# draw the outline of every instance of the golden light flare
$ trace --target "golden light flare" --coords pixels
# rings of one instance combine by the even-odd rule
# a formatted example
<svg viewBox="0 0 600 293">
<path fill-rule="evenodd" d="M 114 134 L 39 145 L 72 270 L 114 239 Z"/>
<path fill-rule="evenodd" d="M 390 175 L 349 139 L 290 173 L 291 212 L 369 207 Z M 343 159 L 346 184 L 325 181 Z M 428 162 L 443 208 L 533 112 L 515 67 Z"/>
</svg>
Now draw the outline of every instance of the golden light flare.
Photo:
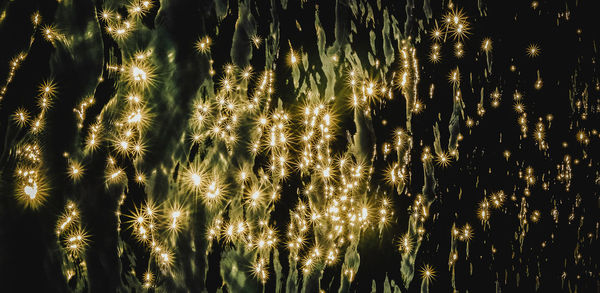
<svg viewBox="0 0 600 293">
<path fill-rule="evenodd" d="M 168 269 L 174 264 L 175 258 L 174 254 L 172 250 L 155 242 L 152 242 L 151 247 L 152 254 L 154 257 L 156 261 L 160 266 L 160 267 L 164 269 Z"/>
<path fill-rule="evenodd" d="M 485 224 L 489 219 L 491 215 L 490 212 L 489 207 L 489 203 L 487 199 L 483 199 L 479 204 L 479 208 L 478 209 L 477 214 L 480 220 Z"/>
<path fill-rule="evenodd" d="M 34 142 L 34 143 L 25 144 L 17 149 L 16 154 L 19 160 L 14 174 L 15 178 L 15 197 L 24 207 L 34 209 L 41 207 L 49 194 L 49 187 L 45 176 L 45 172 L 43 168 L 42 151 L 38 144 Z"/>
<path fill-rule="evenodd" d="M 252 42 L 256 48 L 259 48 L 262 42 L 262 38 L 261 37 L 257 35 L 252 35 L 250 39 L 252 40 Z"/>
<path fill-rule="evenodd" d="M 51 24 L 46 24 L 41 27 L 41 32 L 46 40 L 54 44 L 54 41 L 60 39 L 62 36 L 59 32 L 56 26 Z"/>
<path fill-rule="evenodd" d="M 470 33 L 471 28 L 469 23 L 467 21 L 467 17 L 465 13 L 460 9 L 451 8 L 449 12 L 443 17 L 445 31 L 451 35 L 453 39 L 460 42 L 467 38 Z"/>
<path fill-rule="evenodd" d="M 201 192 L 200 197 L 204 203 L 208 208 L 215 208 L 219 206 L 221 202 L 227 194 L 227 190 L 225 185 L 222 179 L 218 175 L 214 174 L 208 178 L 205 187 Z"/>
<path fill-rule="evenodd" d="M 194 163 L 188 167 L 184 172 L 182 184 L 185 189 L 198 195 L 204 188 L 208 178 L 203 170 L 199 164 L 194 164 Z"/>
<path fill-rule="evenodd" d="M 51 79 L 46 79 L 48 80 L 45 80 L 39 85 L 38 90 L 39 94 L 41 98 L 52 98 L 56 96 L 57 92 L 57 86 L 55 82 Z M 44 107 L 40 106 L 42 108 L 46 108 L 48 107 Z"/>
<path fill-rule="evenodd" d="M 126 215 L 129 227 L 137 240 L 151 248 L 155 248 L 156 244 L 160 237 L 159 228 L 164 230 L 170 234 L 178 231 L 182 227 L 181 220 L 183 219 L 181 206 L 175 204 L 159 206 L 152 201 L 147 201 L 147 202 L 138 206 L 134 206 L 134 210 L 128 215 Z M 173 218 L 173 216 L 176 211 L 180 211 L 177 217 Z"/>
<path fill-rule="evenodd" d="M 105 170 L 105 180 L 107 184 L 111 185 L 115 185 L 126 184 L 127 180 L 127 176 L 125 172 L 122 168 L 113 165 L 109 165 Z"/>
<path fill-rule="evenodd" d="M 13 120 L 19 127 L 23 127 L 27 125 L 29 120 L 30 116 L 29 112 L 25 109 L 23 108 L 18 108 L 13 115 Z"/>
<path fill-rule="evenodd" d="M 481 49 L 485 52 L 487 53 L 491 51 L 493 47 L 493 40 L 492 42 L 491 38 L 486 38 L 482 40 Z"/>
<path fill-rule="evenodd" d="M 82 218 L 76 203 L 72 201 L 67 201 L 65 208 L 56 225 L 56 233 L 61 242 L 62 247 L 66 250 L 71 261 L 77 263 L 76 259 L 83 259 L 85 251 L 90 242 L 90 236 L 86 230 L 83 227 L 81 223 Z"/>
<path fill-rule="evenodd" d="M 527 56 L 531 57 L 529 58 L 534 58 L 538 56 L 540 53 L 540 49 L 539 45 L 535 44 L 530 44 L 527 48 L 526 50 Z"/>
<path fill-rule="evenodd" d="M 75 182 L 76 182 L 80 180 L 84 174 L 85 170 L 84 166 L 79 162 L 74 160 L 71 160 L 67 171 L 69 178 L 70 178 Z"/>
<path fill-rule="evenodd" d="M 156 67 L 150 61 L 143 59 L 131 58 L 129 62 L 122 67 L 123 69 L 122 74 L 123 74 L 128 85 L 133 89 L 137 91 L 146 89 L 149 87 L 153 86 L 156 80 Z"/>
<path fill-rule="evenodd" d="M 451 162 L 451 157 L 446 153 L 442 153 L 436 156 L 436 162 L 439 166 L 444 167 L 444 168 L 449 166 Z"/>
<path fill-rule="evenodd" d="M 28 208 L 36 209 L 40 207 L 45 202 L 48 195 L 49 188 L 47 184 L 41 176 L 38 176 L 39 172 L 38 170 L 18 170 L 18 175 L 23 177 L 24 180 L 20 183 L 16 189 L 15 195 L 18 201 L 23 205 Z"/>
<path fill-rule="evenodd" d="M 460 81 L 461 77 L 460 72 L 458 67 L 454 69 L 448 74 L 448 79 L 453 86 L 457 86 L 460 85 Z"/>
<path fill-rule="evenodd" d="M 412 250 L 413 252 L 414 244 L 413 239 L 409 233 L 407 233 L 397 239 L 398 247 L 399 251 L 404 254 L 409 254 Z"/>
<path fill-rule="evenodd" d="M 153 5 L 152 1 L 148 0 L 135 0 L 130 2 L 127 6 L 127 11 L 129 12 L 129 16 L 136 18 L 141 17 L 148 13 L 149 11 L 153 6 Z"/>
<path fill-rule="evenodd" d="M 160 222 L 167 224 L 167 230 L 172 233 L 177 233 L 181 231 L 184 227 L 187 222 L 187 212 L 184 208 L 182 204 L 177 202 L 174 202 L 166 207 L 166 211 L 161 215 L 165 218 Z"/>
<path fill-rule="evenodd" d="M 443 38 L 444 34 L 442 30 L 442 29 L 439 28 L 437 21 L 435 21 L 434 27 L 431 31 L 430 36 L 434 41 L 441 41 Z"/>
<path fill-rule="evenodd" d="M 394 163 L 387 168 L 385 172 L 386 181 L 392 186 L 398 186 L 398 185 L 407 181 L 407 172 L 405 168 L 400 167 L 398 163 Z"/>
<path fill-rule="evenodd" d="M 40 11 L 37 11 L 31 15 L 31 21 L 34 26 L 36 26 L 40 24 L 42 20 L 42 18 L 39 12 Z"/>
<path fill-rule="evenodd" d="M 269 274 L 268 266 L 264 258 L 259 258 L 253 263 L 251 272 L 252 276 L 253 276 L 258 279 L 264 284 L 265 284 L 268 278 Z"/>
<path fill-rule="evenodd" d="M 145 273 L 143 277 L 143 285 L 145 288 L 149 288 L 153 286 L 154 276 L 152 273 L 152 272 L 149 271 Z"/>
<path fill-rule="evenodd" d="M 66 233 L 63 240 L 63 244 L 67 249 L 72 256 L 77 257 L 81 256 L 84 253 L 89 241 L 89 236 L 83 228 L 79 227 L 75 229 L 70 229 L 70 231 Z"/>
<path fill-rule="evenodd" d="M 261 206 L 262 206 L 265 201 L 266 197 L 265 193 L 261 188 L 257 186 L 252 186 L 248 191 L 245 197 L 245 202 L 246 206 L 248 206 L 250 210 L 255 210 Z"/>
<path fill-rule="evenodd" d="M 421 268 L 420 271 L 420 275 L 422 279 L 429 282 L 435 279 L 436 275 L 436 272 L 433 267 L 428 264 L 424 264 Z"/>
<path fill-rule="evenodd" d="M 196 50 L 200 53 L 206 53 L 210 51 L 211 39 L 207 36 L 205 36 L 196 41 L 195 46 Z"/>
<path fill-rule="evenodd" d="M 85 148 L 84 146 L 85 151 L 89 152 L 93 152 L 97 150 L 99 147 L 102 141 L 102 125 L 101 123 L 97 123 L 90 126 L 88 132 L 85 143 Z"/>
<path fill-rule="evenodd" d="M 58 236 L 66 230 L 69 229 L 72 224 L 76 223 L 79 219 L 80 214 L 77 207 L 75 203 L 71 201 L 67 201 L 66 207 L 64 211 L 60 217 L 57 223 L 56 232 Z"/>
<path fill-rule="evenodd" d="M 436 42 L 431 45 L 431 50 L 429 56 L 430 61 L 433 63 L 437 63 L 441 61 L 441 56 L 440 49 L 441 51 L 441 46 L 440 44 Z"/>
<path fill-rule="evenodd" d="M 153 116 L 148 107 L 142 106 L 134 106 L 123 112 L 123 116 L 127 118 L 123 120 L 123 124 L 133 127 L 140 132 L 144 131 L 150 126 Z"/>
</svg>

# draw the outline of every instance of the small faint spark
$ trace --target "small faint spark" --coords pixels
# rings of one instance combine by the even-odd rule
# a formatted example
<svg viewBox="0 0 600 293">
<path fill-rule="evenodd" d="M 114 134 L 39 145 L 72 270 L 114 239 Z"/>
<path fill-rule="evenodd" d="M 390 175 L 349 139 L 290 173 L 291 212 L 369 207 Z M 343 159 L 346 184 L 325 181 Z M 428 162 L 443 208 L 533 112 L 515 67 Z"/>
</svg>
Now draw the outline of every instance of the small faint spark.
<svg viewBox="0 0 600 293">
<path fill-rule="evenodd" d="M 538 45 L 536 44 L 531 44 L 527 47 L 526 51 L 527 55 L 531 58 L 537 57 L 540 53 L 540 49 Z"/>
</svg>

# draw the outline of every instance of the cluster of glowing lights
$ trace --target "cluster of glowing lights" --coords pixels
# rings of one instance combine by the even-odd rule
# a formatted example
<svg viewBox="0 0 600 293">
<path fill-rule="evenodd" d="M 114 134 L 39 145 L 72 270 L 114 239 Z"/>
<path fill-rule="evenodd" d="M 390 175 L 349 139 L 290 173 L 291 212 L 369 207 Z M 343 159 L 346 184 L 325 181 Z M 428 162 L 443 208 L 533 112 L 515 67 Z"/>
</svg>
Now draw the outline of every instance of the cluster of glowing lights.
<svg viewBox="0 0 600 293">
<path fill-rule="evenodd" d="M 312 92 L 305 95 L 299 110 L 293 111 L 280 101 L 275 105 L 274 72 L 268 69 L 257 75 L 250 66 L 242 68 L 230 64 L 225 66 L 215 93 L 195 99 L 188 122 L 187 134 L 191 145 L 202 145 L 208 142 L 223 144 L 230 156 L 235 152 L 243 152 L 251 157 L 264 159 L 264 169 L 257 171 L 250 166 L 228 166 L 228 175 L 214 167 L 197 161 L 186 164 L 176 181 L 179 188 L 193 200 L 170 199 L 160 203 L 148 201 L 126 213 L 131 234 L 146 248 L 159 269 L 167 272 L 175 262 L 175 236 L 187 230 L 198 204 L 208 209 L 206 239 L 209 243 L 243 248 L 254 253 L 250 273 L 264 284 L 269 277 L 269 265 L 272 251 L 284 240 L 292 258 L 306 275 L 321 267 L 335 265 L 347 248 L 358 243 L 363 232 L 374 224 L 381 230 L 394 219 L 393 199 L 369 189 L 373 175 L 382 175 L 389 186 L 402 195 L 410 178 L 410 154 L 414 141 L 409 126 L 397 129 L 381 147 L 388 167 L 384 171 L 374 170 L 364 154 L 358 153 L 352 148 L 340 153 L 333 152 L 332 144 L 340 132 L 334 98 L 323 98 Z M 86 162 L 95 151 L 102 147 L 107 152 L 104 178 L 107 186 L 127 186 L 128 177 L 143 185 L 147 177 L 141 166 L 147 151 L 146 133 L 153 122 L 150 90 L 158 79 L 151 49 L 124 56 L 123 65 L 108 64 L 107 68 L 125 89 L 111 107 L 118 113 L 109 120 L 101 115 L 85 126 L 87 110 L 95 105 L 94 97 L 84 97 L 74 109 L 78 131 L 88 131 L 83 142 L 83 158 L 65 154 L 68 177 L 76 184 L 86 175 Z M 19 107 L 12 115 L 13 124 L 27 131 L 28 143 L 17 148 L 16 197 L 26 207 L 39 208 L 48 195 L 41 145 L 37 135 L 44 129 L 46 113 L 51 109 L 59 87 L 51 80 L 45 80 L 38 86 L 37 113 Z M 417 92 L 420 75 L 417 49 L 405 40 L 400 49 L 400 69 L 390 81 L 369 76 L 361 68 L 348 70 L 347 84 L 350 93 L 346 98 L 353 111 L 369 113 L 373 105 L 385 98 L 391 100 L 396 86 L 406 99 L 407 115 L 418 114 L 426 109 Z M 456 59 L 465 57 L 464 44 L 470 34 L 471 26 L 462 10 L 452 8 L 431 31 L 432 44 L 428 59 L 433 63 L 441 62 L 442 45 L 452 41 Z M 152 2 L 135 0 L 128 4 L 126 11 L 104 8 L 99 15 L 105 30 L 116 40 L 122 42 L 134 34 L 142 16 L 152 8 Z M 71 259 L 82 258 L 90 238 L 82 226 L 80 213 L 75 203 L 67 202 L 64 213 L 59 217 L 56 232 Z M 296 174 L 303 182 L 299 203 L 290 211 L 290 221 L 285 231 L 277 231 L 268 217 L 281 194 L 282 182 Z M 404 257 L 414 253 L 426 234 L 425 223 L 429 217 L 430 200 L 423 194 L 416 194 L 409 215 L 415 221 L 414 233 L 408 232 L 397 238 L 398 249 Z M 549 149 L 548 137 L 553 116 L 540 117 L 530 132 L 525 96 L 516 89 L 512 97 L 522 140 L 532 135 L 541 152 Z M 538 178 L 531 166 L 518 171 L 524 183 L 519 219 L 523 238 L 528 220 L 535 224 L 544 217 L 538 210 L 528 211 L 526 200 Z M 438 145 L 421 147 L 421 160 L 425 165 L 434 162 L 438 168 L 447 168 L 458 160 L 458 141 L 445 150 Z M 484 228 L 488 226 L 493 210 L 500 210 L 508 197 L 502 190 L 483 197 L 475 211 Z M 448 82 L 452 86 L 454 103 L 462 105 L 461 70 L 457 66 L 448 73 Z M 557 179 L 569 189 L 572 176 L 571 165 L 579 162 L 568 155 L 558 167 Z M 452 227 L 451 238 L 468 243 L 473 237 L 475 229 L 466 222 L 461 228 Z M 48 23 L 40 28 L 45 39 L 53 44 L 68 39 L 54 26 Z M 20 64 L 28 54 L 22 52 L 10 62 L 9 76 L 0 92 L 0 101 Z M 200 55 L 209 56 L 212 40 L 205 35 L 193 44 Z M 142 279 L 145 288 L 153 287 L 159 275 L 150 264 Z M 585 146 L 599 133 L 582 129 L 576 133 L 576 139 Z M 302 66 L 303 55 L 290 47 L 288 64 L 292 67 Z M 421 278 L 427 282 L 434 280 L 437 272 L 426 263 L 420 270 Z M 489 103 L 494 109 L 500 106 L 502 91 L 496 87 L 489 95 Z M 532 44 L 526 48 L 526 55 L 534 59 L 542 52 L 538 44 Z M 243 214 L 226 214 L 227 207 L 238 201 L 242 203 Z M 493 50 L 493 39 L 483 38 L 480 49 L 487 55 Z M 469 129 L 476 127 L 479 122 L 468 116 L 463 123 Z M 343 273 L 352 281 L 357 271 L 347 267 Z M 533 89 L 540 90 L 543 84 L 539 71 Z M 261 45 L 262 37 L 255 35 L 250 40 L 257 48 Z M 477 114 L 481 118 L 486 113 L 483 104 L 478 104 Z M 450 266 L 458 259 L 458 251 L 451 251 Z M 243 213 L 259 215 L 259 220 L 247 220 Z M 41 17 L 37 14 L 31 19 L 36 27 L 41 23 Z M 507 149 L 502 155 L 509 162 L 512 153 Z M 240 139 L 242 131 L 250 136 L 248 142 Z M 229 178 L 235 168 L 235 185 Z M 211 61 L 210 76 L 215 76 Z M 510 200 L 517 201 L 516 194 Z"/>
</svg>

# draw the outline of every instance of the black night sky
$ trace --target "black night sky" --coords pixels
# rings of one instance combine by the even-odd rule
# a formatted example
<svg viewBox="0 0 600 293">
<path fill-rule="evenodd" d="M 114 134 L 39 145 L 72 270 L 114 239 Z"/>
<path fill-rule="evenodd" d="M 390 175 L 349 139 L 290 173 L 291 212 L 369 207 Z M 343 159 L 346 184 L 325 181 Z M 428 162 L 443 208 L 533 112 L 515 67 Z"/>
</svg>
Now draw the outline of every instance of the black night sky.
<svg viewBox="0 0 600 293">
<path fill-rule="evenodd" d="M 568 0 L 503 1 L 401 0 L 3 0 L 0 5 L 0 292 L 581 292 L 600 292 L 598 241 L 600 226 L 600 123 L 599 29 L 594 1 Z"/>
</svg>

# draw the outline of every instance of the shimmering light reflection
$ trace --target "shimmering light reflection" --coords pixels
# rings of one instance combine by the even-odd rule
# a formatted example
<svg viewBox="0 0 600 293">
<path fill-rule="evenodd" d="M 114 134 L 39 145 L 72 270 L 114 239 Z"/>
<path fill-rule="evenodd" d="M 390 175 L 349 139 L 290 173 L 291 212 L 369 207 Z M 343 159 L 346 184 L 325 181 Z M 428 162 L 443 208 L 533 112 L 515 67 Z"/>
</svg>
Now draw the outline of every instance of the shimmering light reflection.
<svg viewBox="0 0 600 293">
<path fill-rule="evenodd" d="M 263 4 L 208 7 L 218 23 L 216 29 L 205 23 L 190 36 L 175 25 L 169 1 L 134 0 L 123 3 L 104 3 L 88 26 L 102 30 L 81 35 L 63 21 L 47 22 L 38 11 L 31 15 L 31 43 L 44 42 L 57 59 L 78 56 L 85 40 L 110 40 L 102 64 L 102 73 L 92 90 L 75 97 L 59 70 L 41 80 L 29 81 L 32 97 L 16 97 L 8 88 L 31 52 L 28 48 L 12 56 L 0 94 L 0 104 L 12 99 L 5 120 L 11 123 L 7 136 L 6 165 L 0 171 L 10 174 L 11 200 L 24 209 L 45 214 L 60 208 L 55 225 L 57 254 L 66 282 L 88 289 L 88 250 L 110 248 L 120 279 L 134 289 L 178 290 L 195 283 L 202 292 L 209 282 L 219 283 L 218 290 L 273 289 L 274 285 L 309 292 L 321 290 L 364 290 L 365 271 L 374 261 L 364 249 L 392 247 L 389 263 L 376 273 L 387 274 L 384 289 L 400 283 L 408 291 L 420 286 L 421 292 L 442 288 L 461 291 L 465 277 L 491 271 L 498 290 L 531 278 L 538 288 L 549 249 L 560 241 L 559 224 L 578 230 L 573 259 L 560 259 L 564 288 L 598 273 L 584 250 L 597 242 L 598 220 L 583 217 L 582 207 L 598 194 L 572 194 L 577 180 L 599 183 L 595 153 L 597 147 L 598 81 L 579 72 L 583 59 L 571 77 L 568 98 L 547 94 L 558 87 L 542 60 L 553 51 L 537 36 L 515 45 L 478 25 L 486 19 L 485 1 L 478 4 L 479 17 L 449 1 L 435 18 L 428 0 L 423 3 L 424 20 L 415 20 L 414 2 L 407 2 L 403 18 L 367 1 L 348 1 L 336 7 L 334 34 L 323 28 L 317 7 L 314 24 L 306 28 L 304 19 L 282 28 L 299 33 L 286 39 L 280 35 L 280 21 L 272 14 L 266 29 L 253 13 Z M 73 123 L 71 130 L 56 121 L 66 104 Z M 564 101 L 565 113 L 553 113 L 545 103 Z M 224 40 L 221 25 L 233 24 L 233 40 Z M 508 52 L 507 46 L 518 46 L 505 64 L 494 56 Z M 533 1 L 528 9 L 541 12 L 548 3 Z M 510 268 L 498 268 L 499 257 L 511 258 Z M 302 44 L 299 40 L 314 32 L 316 43 Z M 497 239 L 497 232 L 512 228 L 509 239 Z M 569 7 L 557 14 L 560 21 L 570 20 Z M 70 134 L 69 144 L 47 142 Z M 585 267 L 574 277 L 568 265 Z M 112 209 L 102 214 L 94 210 L 96 205 Z M 103 95 L 99 85 L 110 87 L 110 95 Z M 110 242 L 102 224 L 111 225 Z M 318 4 L 301 1 L 301 10 Z M 62 12 L 70 1 L 57 1 Z M 240 14 L 235 23 L 229 20 L 234 11 Z M 94 219 L 110 213 L 110 221 Z M 287 11 L 287 1 L 276 5 Z"/>
</svg>

